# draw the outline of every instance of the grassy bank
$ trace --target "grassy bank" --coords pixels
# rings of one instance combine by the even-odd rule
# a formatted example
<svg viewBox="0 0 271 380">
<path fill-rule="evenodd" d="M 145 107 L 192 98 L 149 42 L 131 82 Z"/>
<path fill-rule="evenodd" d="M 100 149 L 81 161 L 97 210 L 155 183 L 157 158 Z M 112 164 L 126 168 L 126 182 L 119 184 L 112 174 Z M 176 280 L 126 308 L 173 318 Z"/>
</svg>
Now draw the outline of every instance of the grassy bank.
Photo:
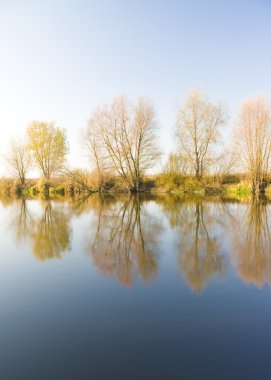
<svg viewBox="0 0 271 380">
<path fill-rule="evenodd" d="M 0 194 L 34 197 L 43 195 L 56 197 L 57 196 L 62 197 L 60 196 L 87 194 L 100 192 L 105 193 L 110 193 L 127 192 L 127 190 L 122 182 L 119 178 L 114 178 L 112 177 L 104 179 L 102 185 L 98 182 L 95 176 L 89 175 L 79 179 L 83 182 L 79 183 L 63 176 L 51 179 L 50 181 L 46 181 L 43 179 L 27 179 L 24 185 L 15 179 L 9 178 L 4 178 L 0 179 Z"/>
<path fill-rule="evenodd" d="M 176 174 L 163 174 L 148 176 L 143 180 L 141 191 L 146 193 L 163 194 L 173 194 L 179 196 L 189 195 L 194 196 L 218 195 L 233 196 L 247 196 L 251 194 L 249 183 L 245 175 L 214 176 L 210 175 L 206 176 L 198 181 L 195 177 Z M 44 196 L 60 197 L 70 195 L 74 195 L 99 192 L 106 193 L 119 193 L 128 191 L 123 182 L 117 177 L 111 177 L 104 180 L 102 185 L 98 183 L 97 179 L 93 176 L 89 175 L 85 179 L 85 186 L 81 186 L 77 183 L 72 181 L 64 176 L 52 179 L 49 183 L 42 179 L 29 179 L 23 186 L 16 180 L 8 178 L 4 178 L 0 179 L 0 193 L 2 194 L 32 197 L 46 195 Z M 266 194 L 271 195 L 271 186 L 266 187 Z"/>
<path fill-rule="evenodd" d="M 153 191 L 160 193 L 162 192 L 180 195 L 194 195 L 198 196 L 213 195 L 223 195 L 227 196 L 236 195 L 250 195 L 251 193 L 249 182 L 245 175 L 232 175 L 222 176 L 206 175 L 201 180 L 197 180 L 194 176 L 185 176 L 177 174 L 162 174 L 155 177 L 155 185 Z"/>
</svg>

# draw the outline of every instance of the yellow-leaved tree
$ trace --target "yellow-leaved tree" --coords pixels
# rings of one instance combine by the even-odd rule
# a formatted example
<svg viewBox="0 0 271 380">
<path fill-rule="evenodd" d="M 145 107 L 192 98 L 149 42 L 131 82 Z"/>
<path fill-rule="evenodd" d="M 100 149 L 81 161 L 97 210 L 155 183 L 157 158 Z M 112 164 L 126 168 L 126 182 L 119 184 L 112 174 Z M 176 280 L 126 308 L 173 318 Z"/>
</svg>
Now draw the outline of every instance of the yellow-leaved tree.
<svg viewBox="0 0 271 380">
<path fill-rule="evenodd" d="M 49 181 L 53 175 L 60 171 L 65 161 L 68 149 L 66 134 L 65 130 L 58 127 L 52 122 L 33 121 L 28 127 L 27 131 L 29 146 L 29 148 L 33 156 L 34 162 L 41 172 L 44 178 Z"/>
</svg>

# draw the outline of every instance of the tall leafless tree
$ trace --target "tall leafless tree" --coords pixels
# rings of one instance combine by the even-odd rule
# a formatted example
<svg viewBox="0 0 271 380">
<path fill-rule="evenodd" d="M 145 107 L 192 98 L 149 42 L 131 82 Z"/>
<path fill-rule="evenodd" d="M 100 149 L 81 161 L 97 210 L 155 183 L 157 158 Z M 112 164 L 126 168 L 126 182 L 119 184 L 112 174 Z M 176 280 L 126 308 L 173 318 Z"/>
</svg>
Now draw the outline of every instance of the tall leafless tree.
<svg viewBox="0 0 271 380">
<path fill-rule="evenodd" d="M 240 111 L 236 131 L 236 151 L 242 164 L 244 169 L 248 172 L 253 192 L 257 194 L 263 192 L 267 183 L 268 172 L 270 168 L 271 138 L 271 125 L 270 108 L 267 104 L 263 96 L 260 96 L 255 99 L 248 99 L 243 104 Z"/>
<path fill-rule="evenodd" d="M 188 167 L 189 163 L 186 156 L 179 153 L 170 153 L 164 167 L 164 172 L 168 174 L 181 174 L 185 175 L 189 172 L 189 168 Z"/>
<path fill-rule="evenodd" d="M 177 120 L 176 135 L 180 153 L 187 158 L 190 167 L 197 179 L 200 179 L 206 171 L 214 162 L 214 147 L 218 140 L 220 129 L 225 120 L 224 113 L 221 106 L 213 104 L 200 91 L 196 90 L 189 94 L 184 104 L 179 109 L 177 115 Z"/>
<path fill-rule="evenodd" d="M 96 168 L 97 172 L 101 175 L 106 172 L 115 173 L 120 176 L 131 191 L 139 191 L 141 187 L 143 175 L 157 160 L 160 154 L 157 144 L 156 127 L 154 111 L 153 106 L 142 97 L 136 105 L 132 105 L 125 97 L 121 97 L 114 100 L 110 106 L 105 106 L 96 110 L 89 121 L 85 136 L 85 140 L 91 156 Z"/>
<path fill-rule="evenodd" d="M 24 185 L 25 184 L 26 176 L 29 171 L 31 167 L 31 156 L 27 147 L 25 144 L 18 141 L 13 140 L 10 145 L 9 151 L 6 157 L 6 161 L 8 165 L 11 175 L 19 179 L 22 185 Z"/>
</svg>

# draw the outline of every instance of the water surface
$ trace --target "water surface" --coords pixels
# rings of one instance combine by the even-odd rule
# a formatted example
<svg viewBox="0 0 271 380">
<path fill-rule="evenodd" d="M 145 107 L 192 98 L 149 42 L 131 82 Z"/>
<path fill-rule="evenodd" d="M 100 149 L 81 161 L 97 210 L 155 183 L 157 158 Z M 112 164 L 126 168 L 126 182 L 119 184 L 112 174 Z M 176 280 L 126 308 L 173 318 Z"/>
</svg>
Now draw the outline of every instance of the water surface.
<svg viewBox="0 0 271 380">
<path fill-rule="evenodd" d="M 270 379 L 271 324 L 271 234 L 271 205 L 264 201 L 239 201 L 214 198 L 182 201 L 171 197 L 102 197 L 95 195 L 87 198 L 62 200 L 33 200 L 4 198 L 0 203 L 0 380 L 35 379 L 112 379 Z"/>
</svg>

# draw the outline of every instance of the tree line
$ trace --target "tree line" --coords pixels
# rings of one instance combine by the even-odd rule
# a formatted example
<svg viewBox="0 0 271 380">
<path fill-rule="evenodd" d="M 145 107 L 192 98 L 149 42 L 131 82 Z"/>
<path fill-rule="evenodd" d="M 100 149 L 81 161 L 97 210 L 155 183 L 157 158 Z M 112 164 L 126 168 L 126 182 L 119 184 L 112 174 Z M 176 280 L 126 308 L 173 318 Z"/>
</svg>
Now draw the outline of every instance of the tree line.
<svg viewBox="0 0 271 380">
<path fill-rule="evenodd" d="M 237 117 L 233 125 L 230 144 L 226 144 L 222 137 L 222 131 L 227 120 L 227 116 L 222 105 L 213 103 L 206 95 L 199 90 L 192 90 L 177 110 L 175 127 L 173 131 L 175 143 L 174 152 L 170 154 L 163 170 L 172 173 L 186 174 L 193 175 L 199 182 L 206 174 L 215 173 L 221 175 L 238 170 L 247 173 L 253 193 L 262 193 L 268 182 L 270 167 L 271 139 L 271 126 L 270 107 L 263 96 L 245 100 L 237 113 Z M 99 107 L 93 112 L 82 135 L 82 140 L 87 150 L 90 161 L 92 173 L 96 173 L 100 188 L 109 174 L 119 176 L 128 190 L 136 192 L 142 190 L 144 176 L 148 170 L 152 169 L 162 157 L 158 142 L 158 130 L 155 111 L 152 103 L 144 98 L 140 98 L 134 105 L 125 97 L 117 97 L 111 104 Z M 49 185 L 52 178 L 60 173 L 64 173 L 84 186 L 85 181 L 80 171 L 72 169 L 67 165 L 66 158 L 69 151 L 66 130 L 58 127 L 54 122 L 32 121 L 27 128 L 25 141 L 12 141 L 6 160 L 12 176 L 17 177 L 24 187 L 27 175 L 32 168 L 38 168 L 42 176 Z"/>
</svg>

